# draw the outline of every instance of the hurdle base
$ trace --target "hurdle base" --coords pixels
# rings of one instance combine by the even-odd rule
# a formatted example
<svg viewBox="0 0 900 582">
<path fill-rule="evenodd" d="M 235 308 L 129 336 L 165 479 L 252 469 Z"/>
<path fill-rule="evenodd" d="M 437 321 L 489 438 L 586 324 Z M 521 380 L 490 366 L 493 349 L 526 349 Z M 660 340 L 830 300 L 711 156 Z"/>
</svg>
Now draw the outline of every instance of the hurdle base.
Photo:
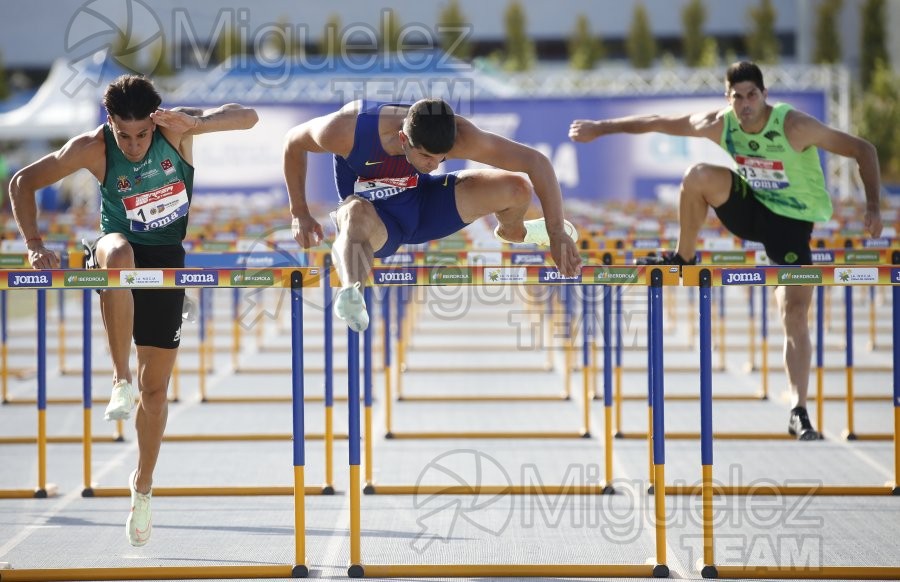
<svg viewBox="0 0 900 582">
<path fill-rule="evenodd" d="M 81 495 L 84 498 L 92 498 L 95 496 L 94 489 L 91 487 L 87 487 L 82 490 Z"/>
<path fill-rule="evenodd" d="M 652 495 L 655 493 L 655 489 L 654 485 L 649 485 L 647 489 L 647 493 L 650 495 Z"/>
<path fill-rule="evenodd" d="M 701 576 L 705 579 L 713 579 L 718 578 L 718 571 L 715 565 L 704 565 L 701 570 Z"/>
<path fill-rule="evenodd" d="M 291 578 L 307 578 L 309 575 L 309 568 L 305 565 L 294 565 L 291 571 Z"/>
<path fill-rule="evenodd" d="M 372 495 L 376 493 L 376 489 L 373 483 L 367 483 L 364 487 L 362 492 L 366 495 Z"/>
<path fill-rule="evenodd" d="M 668 578 L 670 575 L 670 570 L 668 566 L 664 564 L 656 564 L 653 569 L 653 577 L 658 578 Z"/>
<path fill-rule="evenodd" d="M 33 497 L 37 499 L 45 499 L 51 497 L 56 497 L 58 493 L 58 487 L 54 484 L 47 484 L 45 488 L 39 488 L 35 489 Z"/>
<path fill-rule="evenodd" d="M 857 435 L 853 432 L 850 431 L 846 429 L 845 429 L 841 432 L 842 438 L 843 438 L 848 441 L 856 441 L 857 439 Z"/>
<path fill-rule="evenodd" d="M 617 493 L 616 489 L 614 487 L 611 483 L 606 482 L 602 482 L 601 485 L 602 491 L 601 489 L 601 494 L 606 495 L 613 495 Z"/>
<path fill-rule="evenodd" d="M 894 496 L 900 496 L 900 486 L 896 485 L 894 486 L 893 486 L 891 494 Z"/>
<path fill-rule="evenodd" d="M 334 495 L 335 493 L 335 488 L 331 485 L 323 485 L 321 489 L 321 495 Z"/>
<path fill-rule="evenodd" d="M 359 564 L 353 564 L 349 566 L 347 571 L 348 577 L 355 578 L 360 578 L 364 577 L 365 573 L 363 566 Z"/>
</svg>

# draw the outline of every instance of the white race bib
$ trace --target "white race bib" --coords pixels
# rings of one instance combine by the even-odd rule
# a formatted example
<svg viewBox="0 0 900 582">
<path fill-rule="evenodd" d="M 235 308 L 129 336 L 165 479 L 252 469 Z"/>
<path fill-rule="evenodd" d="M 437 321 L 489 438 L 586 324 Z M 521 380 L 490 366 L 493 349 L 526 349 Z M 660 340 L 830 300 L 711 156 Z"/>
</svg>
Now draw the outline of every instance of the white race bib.
<svg viewBox="0 0 900 582">
<path fill-rule="evenodd" d="M 773 160 L 737 155 L 734 159 L 738 165 L 738 171 L 754 189 L 773 190 L 787 189 L 791 184 L 785 170 L 783 162 L 779 160 Z"/>
<path fill-rule="evenodd" d="M 189 208 L 189 202 L 186 187 L 183 181 L 179 181 L 148 192 L 140 193 L 125 197 L 122 200 L 126 210 L 126 217 L 131 221 L 131 232 L 146 232 L 164 227 L 186 215 Z"/>
<path fill-rule="evenodd" d="M 418 184 L 418 174 L 397 178 L 381 178 L 373 179 L 359 178 L 354 185 L 354 194 L 370 201 L 383 200 L 401 193 L 410 188 L 415 188 Z"/>
</svg>

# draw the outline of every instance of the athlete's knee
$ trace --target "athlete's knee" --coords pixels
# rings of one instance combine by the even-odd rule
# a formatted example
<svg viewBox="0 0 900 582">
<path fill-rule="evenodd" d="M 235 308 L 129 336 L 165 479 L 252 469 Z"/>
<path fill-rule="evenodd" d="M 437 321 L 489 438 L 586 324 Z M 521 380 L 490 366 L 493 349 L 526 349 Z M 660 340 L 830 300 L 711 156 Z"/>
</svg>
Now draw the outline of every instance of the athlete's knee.
<svg viewBox="0 0 900 582">
<path fill-rule="evenodd" d="M 531 203 L 532 197 L 532 186 L 530 181 L 526 178 L 518 174 L 508 174 L 504 179 L 504 191 L 508 201 L 508 205 L 512 207 L 526 207 Z"/>
<path fill-rule="evenodd" d="M 100 240 L 97 247 L 97 255 L 101 268 L 133 268 L 135 265 L 135 260 L 133 248 L 127 240 L 120 236 L 109 235 Z"/>
<path fill-rule="evenodd" d="M 342 204 L 337 213 L 337 219 L 339 230 L 352 237 L 364 234 L 370 231 L 378 217 L 371 202 L 357 197 L 353 197 L 348 199 Z"/>
</svg>

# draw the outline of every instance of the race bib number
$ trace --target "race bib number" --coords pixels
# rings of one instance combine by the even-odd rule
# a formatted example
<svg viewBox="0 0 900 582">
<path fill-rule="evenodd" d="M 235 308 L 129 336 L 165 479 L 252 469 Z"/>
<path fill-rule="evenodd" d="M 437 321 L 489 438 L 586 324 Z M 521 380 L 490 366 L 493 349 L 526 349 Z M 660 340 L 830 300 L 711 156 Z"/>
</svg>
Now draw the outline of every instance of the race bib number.
<svg viewBox="0 0 900 582">
<path fill-rule="evenodd" d="M 743 156 L 735 156 L 735 160 L 738 165 L 738 171 L 754 189 L 777 190 L 788 188 L 790 183 L 782 161 Z"/>
<path fill-rule="evenodd" d="M 368 179 L 360 178 L 354 185 L 354 194 L 371 201 L 382 200 L 389 198 L 401 193 L 410 188 L 415 188 L 418 184 L 418 174 L 397 178 L 388 178 Z"/>
<path fill-rule="evenodd" d="M 130 221 L 130 228 L 132 232 L 145 232 L 162 228 L 174 222 L 188 213 L 189 203 L 186 187 L 183 181 L 179 181 L 148 192 L 131 195 L 122 199 L 126 212 L 126 216 Z"/>
</svg>

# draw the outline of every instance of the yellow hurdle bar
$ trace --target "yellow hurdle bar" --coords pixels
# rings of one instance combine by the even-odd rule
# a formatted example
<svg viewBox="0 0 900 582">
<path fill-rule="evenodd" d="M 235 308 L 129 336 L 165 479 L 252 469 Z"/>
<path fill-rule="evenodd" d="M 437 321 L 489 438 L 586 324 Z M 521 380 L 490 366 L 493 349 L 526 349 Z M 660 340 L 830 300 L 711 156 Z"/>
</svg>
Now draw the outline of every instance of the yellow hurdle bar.
<svg viewBox="0 0 900 582">
<path fill-rule="evenodd" d="M 667 559 L 666 552 L 666 528 L 665 487 L 655 487 L 654 492 L 655 516 L 656 552 L 656 558 L 657 568 L 665 568 L 665 577 L 668 577 Z M 654 467 L 654 474 L 655 482 L 660 484 L 665 483 L 664 470 L 665 464 L 656 464 Z"/>
<path fill-rule="evenodd" d="M 445 564 L 441 565 L 364 565 L 359 572 L 361 576 L 372 578 L 435 578 L 448 577 L 452 578 L 511 577 L 531 578 L 536 577 L 646 578 L 653 576 L 654 566 L 646 565 L 563 565 L 534 564 L 458 565 Z"/>
<path fill-rule="evenodd" d="M 703 538 L 703 563 L 704 567 L 714 565 L 714 518 L 712 498 L 713 489 L 712 476 L 713 469 L 712 465 L 702 465 L 702 516 Z"/>
<path fill-rule="evenodd" d="M 306 549 L 305 490 L 305 467 L 294 465 L 294 502 L 295 514 L 294 518 L 295 536 L 295 566 L 292 573 L 295 577 L 306 577 L 308 574 L 308 567 L 306 563 Z"/>
<path fill-rule="evenodd" d="M 377 495 L 565 495 L 599 495 L 604 493 L 604 487 L 600 485 L 555 485 L 534 484 L 530 485 L 485 485 L 479 486 L 461 485 L 379 485 L 373 489 Z"/>
<path fill-rule="evenodd" d="M 767 496 L 771 495 L 806 496 L 812 495 L 823 496 L 890 496 L 893 492 L 893 486 L 838 486 L 830 485 L 784 486 L 773 484 L 767 484 L 747 486 L 727 486 L 712 484 L 712 495 Z M 670 495 L 691 495 L 698 496 L 702 495 L 702 485 L 666 485 L 666 493 Z"/>
<path fill-rule="evenodd" d="M 717 578 L 724 578 L 737 579 L 742 578 L 765 579 L 814 579 L 877 580 L 900 580 L 900 567 L 824 567 L 782 566 L 777 567 L 769 566 L 716 566 Z"/>
<path fill-rule="evenodd" d="M 429 439 L 433 440 L 440 439 L 556 439 L 587 438 L 591 436 L 580 432 L 557 431 L 533 432 L 490 432 L 486 431 L 476 432 L 461 431 L 457 432 L 450 431 L 446 432 L 392 432 L 390 438 L 397 439 Z"/>
<path fill-rule="evenodd" d="M 295 495 L 294 486 L 194 486 L 192 487 L 153 487 L 153 495 L 157 497 L 183 497 L 206 496 L 280 496 Z M 110 487 L 98 488 L 91 488 L 90 497 L 131 497 L 129 488 Z M 322 487 L 312 486 L 305 486 L 304 495 L 323 495 Z"/>
<path fill-rule="evenodd" d="M 214 566 L 192 567 L 149 567 L 103 568 L 16 569 L 0 570 L 0 582 L 55 582 L 119 580 L 162 580 L 205 579 L 290 578 L 292 574 L 292 565 L 280 565 L 278 566 Z"/>
</svg>

